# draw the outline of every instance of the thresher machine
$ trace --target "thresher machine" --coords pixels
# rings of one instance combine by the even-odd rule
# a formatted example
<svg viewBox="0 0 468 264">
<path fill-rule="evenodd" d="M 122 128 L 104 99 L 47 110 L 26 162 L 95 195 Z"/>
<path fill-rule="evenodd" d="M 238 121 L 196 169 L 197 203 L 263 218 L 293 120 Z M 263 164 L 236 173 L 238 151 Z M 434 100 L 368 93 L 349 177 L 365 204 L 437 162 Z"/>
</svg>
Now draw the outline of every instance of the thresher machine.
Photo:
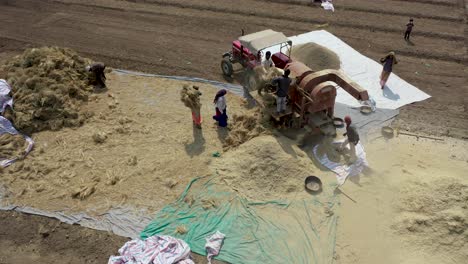
<svg viewBox="0 0 468 264">
<path fill-rule="evenodd" d="M 279 51 L 271 55 L 276 67 L 284 70 L 289 69 L 291 77 L 295 80 L 292 84 L 289 90 L 288 103 L 288 111 L 284 114 L 279 115 L 271 114 L 275 120 L 280 121 L 295 127 L 303 127 L 307 125 L 320 129 L 331 124 L 332 128 L 334 114 L 335 100 L 337 93 L 337 86 L 342 88 L 358 100 L 364 101 L 369 99 L 368 92 L 344 74 L 342 71 L 329 69 L 327 70 L 315 71 L 301 62 L 291 59 L 292 42 L 282 33 L 274 31 L 270 29 L 242 36 L 237 40 L 233 41 L 232 46 L 232 51 L 225 53 L 222 60 L 221 65 L 222 70 L 225 75 L 231 75 L 233 71 L 232 63 L 239 63 L 247 70 L 252 69 L 260 65 L 264 49 L 265 50 L 272 47 L 279 47 Z M 272 113 L 276 111 L 269 111 Z"/>
</svg>

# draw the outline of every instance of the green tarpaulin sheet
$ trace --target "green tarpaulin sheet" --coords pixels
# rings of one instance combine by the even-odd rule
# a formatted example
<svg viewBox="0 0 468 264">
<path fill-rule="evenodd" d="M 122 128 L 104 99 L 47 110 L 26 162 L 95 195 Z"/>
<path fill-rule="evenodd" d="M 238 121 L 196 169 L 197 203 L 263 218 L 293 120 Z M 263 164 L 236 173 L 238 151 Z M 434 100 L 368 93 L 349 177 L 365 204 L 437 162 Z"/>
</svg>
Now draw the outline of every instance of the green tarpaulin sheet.
<svg viewBox="0 0 468 264">
<path fill-rule="evenodd" d="M 190 245 L 192 251 L 199 254 L 206 255 L 205 246 L 206 238 L 218 230 L 226 235 L 220 254 L 215 258 L 234 264 L 273 263 L 321 264 L 332 263 L 335 245 L 337 216 L 333 212 L 338 202 L 338 198 L 334 193 L 334 186 L 325 186 L 324 191 L 317 196 L 309 195 L 305 198 L 287 202 L 274 201 L 257 203 L 250 202 L 216 181 L 212 178 L 196 178 L 191 182 L 178 200 L 162 209 L 140 235 L 143 239 L 156 234 L 169 235 L 182 239 Z M 176 231 L 177 227 L 183 227 L 187 228 L 187 233 L 181 234 Z"/>
</svg>

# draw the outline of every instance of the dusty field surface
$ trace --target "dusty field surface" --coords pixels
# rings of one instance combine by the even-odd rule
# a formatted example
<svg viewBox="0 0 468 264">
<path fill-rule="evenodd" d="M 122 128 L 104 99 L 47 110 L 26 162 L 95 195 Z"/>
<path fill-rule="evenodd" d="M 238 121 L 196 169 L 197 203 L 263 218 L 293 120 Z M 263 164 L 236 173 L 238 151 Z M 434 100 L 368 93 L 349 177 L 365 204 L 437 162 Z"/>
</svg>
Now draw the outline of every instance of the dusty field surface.
<svg viewBox="0 0 468 264">
<path fill-rule="evenodd" d="M 376 61 L 390 50 L 395 50 L 401 62 L 394 72 L 432 96 L 429 100 L 402 108 L 399 118 L 401 127 L 415 131 L 464 138 L 468 137 L 468 102 L 465 36 L 466 8 L 463 0 L 428 0 L 412 1 L 390 0 L 335 0 L 336 13 L 327 12 L 316 6 L 311 6 L 309 0 L 239 0 L 234 2 L 229 0 L 210 1 L 202 0 L 135 0 L 131 1 L 113 0 L 49 0 L 45 1 L 23 0 L 0 0 L 0 57 L 23 50 L 27 46 L 56 45 L 73 48 L 83 55 L 105 62 L 114 67 L 164 74 L 195 76 L 218 80 L 223 80 L 219 66 L 221 54 L 230 49 L 230 42 L 238 36 L 241 28 L 251 32 L 267 28 L 282 31 L 288 35 L 298 34 L 316 29 L 325 29 L 336 35 L 365 55 Z M 410 44 L 403 41 L 403 34 L 409 17 L 415 18 L 415 25 Z"/>
</svg>

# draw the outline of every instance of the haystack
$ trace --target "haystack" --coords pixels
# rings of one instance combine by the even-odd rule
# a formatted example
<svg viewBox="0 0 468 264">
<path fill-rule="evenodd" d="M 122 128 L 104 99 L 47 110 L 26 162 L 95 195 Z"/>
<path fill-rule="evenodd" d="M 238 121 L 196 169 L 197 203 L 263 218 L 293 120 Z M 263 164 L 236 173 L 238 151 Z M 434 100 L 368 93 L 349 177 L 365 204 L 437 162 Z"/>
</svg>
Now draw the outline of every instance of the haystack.
<svg viewBox="0 0 468 264">
<path fill-rule="evenodd" d="M 55 47 L 30 48 L 21 55 L 15 57 L 5 63 L 0 70 L 6 76 L 0 76 L 6 79 L 12 88 L 12 94 L 15 101 L 15 126 L 24 133 L 32 133 L 44 130 L 57 130 L 63 127 L 71 127 L 78 126 L 83 123 L 85 118 L 80 109 L 81 104 L 87 101 L 88 95 L 92 90 L 88 83 L 88 72 L 84 69 L 91 61 L 78 56 L 73 50 Z"/>
<path fill-rule="evenodd" d="M 232 148 L 237 147 L 246 142 L 252 139 L 261 135 L 268 134 L 268 130 L 266 128 L 267 122 L 264 121 L 260 112 L 244 115 L 233 115 L 230 126 L 230 130 L 229 134 L 223 143 L 223 149 L 226 151 Z"/>
</svg>

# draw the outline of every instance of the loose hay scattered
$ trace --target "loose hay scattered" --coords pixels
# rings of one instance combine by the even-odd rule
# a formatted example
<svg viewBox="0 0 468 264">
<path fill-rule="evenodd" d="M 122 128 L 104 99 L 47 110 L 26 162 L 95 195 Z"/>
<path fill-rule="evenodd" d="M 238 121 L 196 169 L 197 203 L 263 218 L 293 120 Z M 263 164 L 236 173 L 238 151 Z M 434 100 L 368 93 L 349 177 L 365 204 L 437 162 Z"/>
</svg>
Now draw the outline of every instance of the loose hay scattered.
<svg viewBox="0 0 468 264">
<path fill-rule="evenodd" d="M 234 148 L 254 138 L 264 134 L 268 133 L 267 129 L 265 128 L 266 124 L 262 119 L 262 115 L 258 112 L 250 115 L 233 115 L 230 126 L 230 131 L 228 135 L 223 143 L 223 147 L 224 151 Z"/>
<path fill-rule="evenodd" d="M 205 199 L 201 200 L 202 206 L 203 209 L 207 210 L 212 208 L 216 208 L 217 206 L 217 201 L 211 198 L 209 199 Z"/>
<path fill-rule="evenodd" d="M 165 186 L 170 189 L 174 188 L 179 182 L 177 180 L 173 179 L 167 179 L 164 183 Z"/>
<path fill-rule="evenodd" d="M 337 54 L 327 48 L 317 44 L 313 43 L 307 43 L 305 44 L 297 45 L 292 48 L 291 57 L 295 60 L 302 62 L 314 71 L 318 71 L 328 69 L 340 69 L 340 60 Z"/>
<path fill-rule="evenodd" d="M 180 234 L 184 234 L 188 232 L 188 229 L 184 226 L 177 226 L 176 229 L 176 233 Z"/>
<path fill-rule="evenodd" d="M 96 189 L 95 185 L 91 185 L 87 186 L 84 186 L 72 192 L 71 197 L 77 199 L 84 200 L 90 196 L 94 193 Z"/>
<path fill-rule="evenodd" d="M 109 185 L 116 185 L 121 179 L 121 177 L 114 172 L 116 171 L 108 170 L 106 173 L 106 177 L 107 179 L 106 184 Z"/>
<path fill-rule="evenodd" d="M 189 207 L 193 207 L 191 206 L 193 205 L 195 201 L 193 197 L 194 196 L 187 196 L 184 198 L 184 202 L 188 204 Z"/>
<path fill-rule="evenodd" d="M 24 156 L 27 143 L 23 136 L 19 135 L 13 135 L 6 133 L 1 135 L 0 136 L 0 159 L 11 159 L 20 158 Z"/>
<path fill-rule="evenodd" d="M 44 130 L 57 130 L 63 127 L 75 127 L 81 125 L 86 118 L 81 114 L 80 105 L 88 100 L 88 94 L 93 90 L 88 84 L 88 72 L 84 69 L 90 61 L 79 56 L 73 50 L 55 47 L 29 48 L 21 55 L 15 57 L 0 67 L 0 72 L 6 73 L 1 78 L 5 78 L 12 87 L 12 94 L 15 101 L 15 126 L 20 130 L 28 134 Z"/>
<path fill-rule="evenodd" d="M 127 161 L 127 164 L 130 166 L 136 166 L 138 163 L 138 161 L 136 156 L 134 156 L 130 157 Z"/>
<path fill-rule="evenodd" d="M 95 132 L 92 136 L 93 141 L 97 144 L 101 144 L 105 142 L 107 139 L 107 134 L 103 132 Z"/>
</svg>

